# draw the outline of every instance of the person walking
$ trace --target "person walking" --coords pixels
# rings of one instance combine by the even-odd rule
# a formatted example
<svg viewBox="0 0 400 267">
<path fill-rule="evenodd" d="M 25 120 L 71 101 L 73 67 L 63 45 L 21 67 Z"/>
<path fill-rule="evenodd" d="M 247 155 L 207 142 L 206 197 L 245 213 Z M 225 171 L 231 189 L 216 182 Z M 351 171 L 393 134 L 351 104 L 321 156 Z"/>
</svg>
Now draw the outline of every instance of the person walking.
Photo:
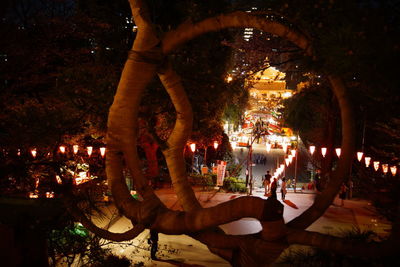
<svg viewBox="0 0 400 267">
<path fill-rule="evenodd" d="M 151 252 L 150 250 L 151 255 L 151 259 L 153 260 L 157 260 L 156 253 L 157 253 L 158 245 L 158 232 L 154 230 L 150 230 L 150 236 L 148 240 L 148 244 L 152 245 L 151 246 Z"/>
<path fill-rule="evenodd" d="M 344 206 L 344 199 L 346 199 L 347 191 L 347 185 L 346 187 L 345 183 L 342 183 L 341 187 L 340 188 L 339 194 L 339 198 L 341 201 L 341 202 L 340 206 Z"/>
<path fill-rule="evenodd" d="M 270 182 L 271 177 L 270 173 L 268 170 L 264 177 L 263 181 L 263 185 L 265 190 L 265 194 L 263 195 L 267 196 L 268 195 L 270 191 L 270 187 L 271 181 Z"/>
<path fill-rule="evenodd" d="M 281 187 L 281 191 L 282 201 L 286 200 L 285 199 L 285 196 L 287 192 L 286 185 L 286 179 L 284 176 L 282 179 Z"/>
</svg>

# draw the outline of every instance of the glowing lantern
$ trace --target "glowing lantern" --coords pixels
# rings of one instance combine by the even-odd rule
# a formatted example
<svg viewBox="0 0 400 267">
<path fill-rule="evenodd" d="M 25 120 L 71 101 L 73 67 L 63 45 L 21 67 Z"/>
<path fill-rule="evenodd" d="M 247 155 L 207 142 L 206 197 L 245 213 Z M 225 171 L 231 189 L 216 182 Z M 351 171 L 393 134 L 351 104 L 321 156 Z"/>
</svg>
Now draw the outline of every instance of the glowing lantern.
<svg viewBox="0 0 400 267">
<path fill-rule="evenodd" d="M 38 198 L 38 195 L 33 192 L 30 192 L 29 194 L 29 198 Z"/>
<path fill-rule="evenodd" d="M 397 171 L 397 167 L 395 166 L 391 166 L 390 169 L 393 176 L 395 176 Z"/>
<path fill-rule="evenodd" d="M 379 161 L 374 161 L 373 164 L 375 170 L 376 172 L 379 168 Z"/>
<path fill-rule="evenodd" d="M 219 144 L 218 143 L 217 141 L 214 141 L 213 145 L 215 150 L 216 149 L 217 149 Z"/>
<path fill-rule="evenodd" d="M 18 149 L 17 154 L 19 157 L 21 154 L 21 153 L 20 149 Z"/>
<path fill-rule="evenodd" d="M 284 164 L 280 164 L 280 168 L 282 169 L 283 172 L 285 165 Z"/>
<path fill-rule="evenodd" d="M 191 143 L 190 146 L 191 151 L 194 153 L 196 149 L 196 144 L 195 143 Z"/>
<path fill-rule="evenodd" d="M 282 146 L 283 151 L 286 153 L 287 149 L 287 146 L 289 146 L 285 143 L 283 143 Z"/>
<path fill-rule="evenodd" d="M 229 75 L 226 79 L 228 83 L 232 81 L 233 80 L 232 76 Z"/>
<path fill-rule="evenodd" d="M 339 158 L 340 158 L 341 152 L 341 148 L 336 148 L 335 150 L 338 157 Z"/>
<path fill-rule="evenodd" d="M 88 146 L 87 149 L 87 153 L 89 157 L 90 157 L 93 151 L 93 147 L 92 146 Z"/>
<path fill-rule="evenodd" d="M 357 152 L 357 158 L 359 162 L 361 161 L 363 156 L 363 152 Z"/>
<path fill-rule="evenodd" d="M 66 149 L 65 146 L 60 146 L 59 149 L 61 153 L 65 153 Z"/>
<path fill-rule="evenodd" d="M 78 153 L 79 146 L 77 145 L 73 145 L 73 153 L 76 154 Z"/>
<path fill-rule="evenodd" d="M 62 184 L 62 180 L 59 175 L 56 175 L 56 179 L 58 184 Z"/>
<path fill-rule="evenodd" d="M 388 164 L 382 164 L 382 169 L 384 174 L 387 174 L 388 170 Z"/>
<path fill-rule="evenodd" d="M 364 157 L 366 167 L 369 167 L 371 161 L 371 157 Z"/>
<path fill-rule="evenodd" d="M 311 156 L 312 154 L 313 156 L 313 154 L 315 151 L 315 146 L 310 146 L 309 148 Z"/>
<path fill-rule="evenodd" d="M 321 152 L 323 157 L 325 157 L 325 156 L 327 152 L 327 148 L 323 147 L 322 149 L 321 147 Z"/>
<path fill-rule="evenodd" d="M 294 158 L 296 154 L 296 150 L 294 149 L 292 151 L 291 149 L 291 154 Z"/>
<path fill-rule="evenodd" d="M 289 158 L 285 158 L 286 167 L 287 166 L 290 164 L 290 159 Z"/>
<path fill-rule="evenodd" d="M 105 147 L 101 147 L 100 150 L 101 156 L 104 157 L 105 156 L 106 148 Z"/>
<path fill-rule="evenodd" d="M 33 158 L 35 158 L 37 154 L 37 152 L 36 148 L 35 148 L 31 150 L 31 155 L 32 153 Z"/>
<path fill-rule="evenodd" d="M 270 152 L 271 148 L 271 144 L 269 143 L 267 143 L 266 146 L 266 151 L 269 152 Z"/>
<path fill-rule="evenodd" d="M 235 149 L 237 144 L 235 143 L 237 142 L 231 142 L 232 149 L 234 150 Z"/>
<path fill-rule="evenodd" d="M 290 155 L 288 156 L 289 162 L 290 163 L 292 163 L 293 157 L 294 156 Z"/>
</svg>

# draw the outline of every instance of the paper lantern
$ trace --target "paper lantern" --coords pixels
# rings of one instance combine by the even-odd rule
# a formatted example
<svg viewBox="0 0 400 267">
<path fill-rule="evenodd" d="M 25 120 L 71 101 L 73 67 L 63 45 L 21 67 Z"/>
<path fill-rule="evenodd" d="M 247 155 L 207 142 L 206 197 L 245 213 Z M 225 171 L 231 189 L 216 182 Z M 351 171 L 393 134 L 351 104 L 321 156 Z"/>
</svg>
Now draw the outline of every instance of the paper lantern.
<svg viewBox="0 0 400 267">
<path fill-rule="evenodd" d="M 66 149 L 65 146 L 60 146 L 59 149 L 61 153 L 65 153 Z"/>
<path fill-rule="evenodd" d="M 294 149 L 292 151 L 291 149 L 291 154 L 294 158 L 296 155 L 296 150 Z"/>
<path fill-rule="evenodd" d="M 73 145 L 73 153 L 76 154 L 78 153 L 79 146 L 77 145 Z"/>
<path fill-rule="evenodd" d="M 384 174 L 387 174 L 388 170 L 388 164 L 382 164 L 382 169 Z"/>
<path fill-rule="evenodd" d="M 105 156 L 106 148 L 105 147 L 101 147 L 100 150 L 101 156 L 104 157 Z"/>
<path fill-rule="evenodd" d="M 374 161 L 373 164 L 375 170 L 376 172 L 379 168 L 379 161 Z"/>
<path fill-rule="evenodd" d="M 323 147 L 322 149 L 321 147 L 321 153 L 323 157 L 325 157 L 327 152 L 327 148 Z"/>
<path fill-rule="evenodd" d="M 36 148 L 33 148 L 31 151 L 31 153 L 34 159 L 37 155 L 37 151 Z"/>
<path fill-rule="evenodd" d="M 215 150 L 216 149 L 217 149 L 219 144 L 218 143 L 217 141 L 214 141 L 213 145 Z"/>
<path fill-rule="evenodd" d="M 190 146 L 191 151 L 194 153 L 196 149 L 196 144 L 195 143 L 191 143 Z"/>
<path fill-rule="evenodd" d="M 393 176 L 395 176 L 397 172 L 397 167 L 395 166 L 391 166 L 390 169 Z"/>
<path fill-rule="evenodd" d="M 363 156 L 363 152 L 357 152 L 357 158 L 359 162 L 361 161 Z"/>
<path fill-rule="evenodd" d="M 366 167 L 369 167 L 371 161 L 371 157 L 364 157 Z"/>
<path fill-rule="evenodd" d="M 286 167 L 287 166 L 290 164 L 290 159 L 289 158 L 285 158 Z"/>
<path fill-rule="evenodd" d="M 313 156 L 313 154 L 315 151 L 315 146 L 310 146 L 309 148 L 311 156 L 312 154 Z"/>
<path fill-rule="evenodd" d="M 90 157 L 93 151 L 93 147 L 92 146 L 88 146 L 87 149 L 87 153 L 89 157 Z"/>
<path fill-rule="evenodd" d="M 339 158 L 340 158 L 341 152 L 341 148 L 336 148 L 335 150 L 336 154 L 338 157 Z"/>
</svg>

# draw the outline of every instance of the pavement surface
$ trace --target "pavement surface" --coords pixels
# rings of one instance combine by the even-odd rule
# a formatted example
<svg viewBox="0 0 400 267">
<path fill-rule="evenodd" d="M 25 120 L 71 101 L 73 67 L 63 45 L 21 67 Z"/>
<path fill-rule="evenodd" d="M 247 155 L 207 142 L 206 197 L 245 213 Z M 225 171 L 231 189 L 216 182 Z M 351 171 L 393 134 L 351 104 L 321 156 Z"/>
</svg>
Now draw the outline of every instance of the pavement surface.
<svg viewBox="0 0 400 267">
<path fill-rule="evenodd" d="M 185 235 L 169 235 L 159 234 L 159 248 L 157 254 L 158 260 L 150 260 L 150 246 L 147 242 L 150 232 L 146 230 L 134 240 L 130 242 L 109 245 L 117 255 L 123 255 L 131 259 L 133 263 L 141 262 L 146 266 L 231 266 L 228 262 L 211 253 L 205 245 Z M 378 216 L 373 207 L 368 201 L 360 199 L 344 200 L 344 206 L 339 206 L 339 199 L 335 199 L 334 203 L 329 207 L 325 214 L 310 226 L 308 230 L 335 235 L 339 235 L 344 230 L 357 227 L 363 230 L 373 230 L 381 236 L 387 236 L 391 228 L 390 223 Z M 284 204 L 284 221 L 289 221 L 299 215 L 311 205 L 316 193 L 312 191 L 295 192 L 289 189 Z M 237 197 L 245 196 L 247 194 L 226 193 L 215 190 L 205 191 L 201 188 L 194 188 L 197 197 L 204 207 L 210 207 Z M 244 218 L 240 220 L 220 226 L 227 234 L 242 234 L 255 233 L 261 231 L 261 225 L 257 220 L 250 218 Z M 170 186 L 156 190 L 156 193 L 165 204 L 172 209 L 181 209 L 176 196 Z M 114 232 L 122 232 L 132 227 L 125 217 L 116 217 L 113 209 L 109 207 L 108 216 L 113 219 L 109 229 Z M 255 197 L 265 198 L 263 188 L 257 187 L 252 191 Z M 278 200 L 282 201 L 280 197 L 280 190 L 278 187 Z M 108 221 L 103 218 L 100 224 Z"/>
</svg>

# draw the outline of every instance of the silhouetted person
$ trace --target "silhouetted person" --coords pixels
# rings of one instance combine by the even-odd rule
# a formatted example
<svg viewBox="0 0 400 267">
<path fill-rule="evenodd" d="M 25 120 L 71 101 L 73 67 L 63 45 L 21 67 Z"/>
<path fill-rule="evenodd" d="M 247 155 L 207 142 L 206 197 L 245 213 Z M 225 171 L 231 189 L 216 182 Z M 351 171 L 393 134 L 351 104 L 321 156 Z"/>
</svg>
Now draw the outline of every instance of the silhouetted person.
<svg viewBox="0 0 400 267">
<path fill-rule="evenodd" d="M 277 197 L 276 193 L 277 187 L 277 178 L 274 178 L 272 183 L 271 184 L 271 197 L 276 199 Z"/>
<path fill-rule="evenodd" d="M 156 253 L 157 253 L 158 245 L 158 232 L 154 230 L 150 230 L 150 239 L 149 237 L 148 242 L 151 246 L 151 259 L 156 260 L 157 260 Z"/>
</svg>

